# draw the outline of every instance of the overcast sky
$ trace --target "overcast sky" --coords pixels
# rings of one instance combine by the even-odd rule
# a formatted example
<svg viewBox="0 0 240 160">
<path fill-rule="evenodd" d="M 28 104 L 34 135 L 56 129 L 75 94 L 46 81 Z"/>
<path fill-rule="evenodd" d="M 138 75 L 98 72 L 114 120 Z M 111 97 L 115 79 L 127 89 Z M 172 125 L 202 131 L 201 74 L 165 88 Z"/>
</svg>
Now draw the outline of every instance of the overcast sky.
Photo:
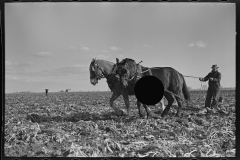
<svg viewBox="0 0 240 160">
<path fill-rule="evenodd" d="M 137 61 L 143 60 L 142 65 L 148 67 L 172 67 L 184 75 L 203 77 L 210 73 L 212 64 L 217 64 L 222 75 L 221 85 L 224 87 L 235 87 L 236 72 L 235 57 L 235 38 L 236 34 L 235 21 L 235 5 L 228 3 L 226 4 L 214 3 L 123 3 L 79 3 L 9 3 L 5 4 L 5 73 L 5 89 L 7 93 L 21 91 L 44 92 L 46 87 L 51 92 L 55 92 L 69 88 L 76 91 L 108 90 L 106 79 L 101 79 L 96 86 L 90 85 L 90 79 L 89 66 L 92 58 L 104 59 L 115 63 L 115 58 L 131 58 Z M 193 88 L 200 88 L 201 84 L 198 79 L 190 78 L 185 78 L 187 85 Z"/>
</svg>

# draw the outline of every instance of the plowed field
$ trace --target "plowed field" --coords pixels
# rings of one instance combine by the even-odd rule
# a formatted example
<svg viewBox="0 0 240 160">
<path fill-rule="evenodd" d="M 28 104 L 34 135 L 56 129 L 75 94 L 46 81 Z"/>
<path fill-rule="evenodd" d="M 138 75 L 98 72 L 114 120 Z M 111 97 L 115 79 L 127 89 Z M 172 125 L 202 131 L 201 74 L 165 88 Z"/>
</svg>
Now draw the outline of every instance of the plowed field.
<svg viewBox="0 0 240 160">
<path fill-rule="evenodd" d="M 224 103 L 219 105 L 219 109 L 214 109 L 210 115 L 206 116 L 204 106 L 205 97 L 206 92 L 198 91 L 190 92 L 192 100 L 200 110 L 199 111 L 183 110 L 181 118 L 174 117 L 176 110 L 176 106 L 173 106 L 166 117 L 157 119 L 139 119 L 135 96 L 130 96 L 131 112 L 131 118 L 117 116 L 109 105 L 109 100 L 111 96 L 112 92 L 80 92 L 58 93 L 50 93 L 46 97 L 44 93 L 6 94 L 5 99 L 5 125 L 4 152 L 5 156 L 25 157 L 147 157 L 235 157 L 235 91 L 222 91 L 221 95 L 224 97 Z M 124 103 L 121 96 L 115 101 L 118 108 L 126 112 Z M 161 112 L 161 108 L 158 104 L 157 107 L 149 106 L 153 112 Z"/>
</svg>

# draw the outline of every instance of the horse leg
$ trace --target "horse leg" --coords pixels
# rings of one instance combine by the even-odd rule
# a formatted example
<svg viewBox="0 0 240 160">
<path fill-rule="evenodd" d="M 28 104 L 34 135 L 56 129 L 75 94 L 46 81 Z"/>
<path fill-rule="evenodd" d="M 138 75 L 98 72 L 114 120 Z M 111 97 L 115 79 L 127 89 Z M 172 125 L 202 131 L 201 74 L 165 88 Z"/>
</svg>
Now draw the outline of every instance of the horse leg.
<svg viewBox="0 0 240 160">
<path fill-rule="evenodd" d="M 162 106 L 162 110 L 166 109 L 165 108 L 164 99 L 162 98 L 160 102 Z"/>
<path fill-rule="evenodd" d="M 182 103 L 180 98 L 176 97 L 175 97 L 178 105 L 178 109 L 176 115 L 178 117 L 180 117 L 180 112 L 182 107 Z M 179 93 L 178 95 L 180 95 Z"/>
<path fill-rule="evenodd" d="M 168 104 L 163 111 L 161 115 L 161 117 L 163 117 L 167 114 L 170 109 L 170 108 L 172 105 L 174 101 L 174 99 L 172 95 L 170 93 L 166 92 L 165 91 L 164 95 L 168 102 Z"/>
<path fill-rule="evenodd" d="M 137 101 L 137 105 L 139 113 L 139 115 L 141 118 L 145 116 L 144 115 L 141 110 L 140 107 L 141 107 L 141 103 L 138 99 Z"/>
<path fill-rule="evenodd" d="M 120 93 L 113 92 L 112 97 L 110 99 L 110 105 L 112 109 L 113 107 L 113 109 L 117 114 L 122 116 L 123 115 L 123 111 L 116 108 L 114 102 L 120 95 Z"/>
<path fill-rule="evenodd" d="M 127 116 L 130 116 L 129 106 L 130 106 L 128 94 L 124 92 L 125 93 L 122 93 L 125 104 L 127 111 Z"/>
<path fill-rule="evenodd" d="M 150 117 L 154 118 L 158 118 L 157 115 L 155 115 L 152 113 L 147 105 L 143 104 L 144 107 L 147 113 L 147 118 L 151 118 Z"/>
</svg>

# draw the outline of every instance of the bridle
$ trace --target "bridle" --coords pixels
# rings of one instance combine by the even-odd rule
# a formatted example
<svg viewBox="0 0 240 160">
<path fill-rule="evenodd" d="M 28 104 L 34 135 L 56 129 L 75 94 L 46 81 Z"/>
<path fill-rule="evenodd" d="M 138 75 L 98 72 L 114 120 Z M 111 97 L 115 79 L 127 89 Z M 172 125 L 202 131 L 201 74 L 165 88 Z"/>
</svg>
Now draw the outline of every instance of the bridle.
<svg viewBox="0 0 240 160">
<path fill-rule="evenodd" d="M 103 78 L 105 78 L 105 76 L 104 76 L 102 68 L 96 63 L 95 64 L 95 59 L 93 63 L 91 66 L 92 67 L 94 67 L 95 76 L 93 77 L 90 76 L 91 79 L 95 79 L 99 80 Z M 99 76 L 97 73 L 100 69 L 101 73 Z"/>
<path fill-rule="evenodd" d="M 90 66 L 93 67 L 94 67 L 95 76 L 93 77 L 90 76 L 91 79 L 95 79 L 99 80 L 103 78 L 107 78 L 106 74 L 105 76 L 103 70 L 97 63 L 94 62 L 97 60 L 93 60 L 95 61 L 91 63 L 94 63 Z M 115 63 L 112 69 L 108 75 L 108 76 L 115 72 L 116 69 L 118 69 L 114 66 L 116 66 Z M 100 70 L 101 71 L 101 75 L 99 75 L 96 73 Z"/>
</svg>

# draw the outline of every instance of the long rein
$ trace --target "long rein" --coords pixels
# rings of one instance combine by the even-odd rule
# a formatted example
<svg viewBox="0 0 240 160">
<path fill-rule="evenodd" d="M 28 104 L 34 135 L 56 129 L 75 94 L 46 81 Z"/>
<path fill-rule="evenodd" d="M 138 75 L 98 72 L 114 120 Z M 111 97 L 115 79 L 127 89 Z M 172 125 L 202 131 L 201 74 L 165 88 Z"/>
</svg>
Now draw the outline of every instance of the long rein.
<svg viewBox="0 0 240 160">
<path fill-rule="evenodd" d="M 186 100 L 172 92 L 166 89 L 164 90 L 169 93 L 174 95 L 175 96 L 188 103 L 193 105 L 197 105 L 191 102 Z M 153 67 L 149 68 L 148 66 L 148 69 L 144 71 L 141 72 L 141 74 L 146 72 L 150 72 L 151 75 L 151 69 L 158 68 L 160 67 Z M 185 77 L 200 78 L 202 77 L 200 77 L 188 76 L 182 75 Z M 197 108 L 193 108 L 188 106 L 187 108 L 195 109 L 199 109 Z M 135 75 L 130 79 L 132 79 L 137 75 Z M 138 72 L 134 73 L 137 74 L 137 73 Z"/>
<path fill-rule="evenodd" d="M 184 101 L 189 103 L 193 105 L 197 105 L 191 102 L 186 100 L 172 92 L 167 90 L 166 88 L 165 91 L 171 94 L 172 94 L 177 97 Z M 147 70 L 141 72 L 141 74 L 146 72 L 150 72 L 150 74 L 152 74 L 151 71 L 151 69 L 158 68 L 160 67 L 150 67 L 152 68 L 148 68 Z M 102 77 L 100 79 L 104 77 L 106 78 L 106 77 L 103 73 L 102 68 L 98 66 L 98 69 L 99 67 L 102 72 L 102 75 L 98 77 Z M 136 71 L 134 75 L 129 81 L 130 81 L 135 78 L 135 76 L 139 73 Z M 114 72 L 115 68 L 115 67 L 114 65 L 110 73 L 109 74 L 109 75 Z M 199 78 L 201 77 L 188 76 L 184 76 L 184 75 L 182 76 L 187 77 Z M 197 109 L 198 108 L 193 108 L 188 106 L 187 108 Z M 139 62 L 138 64 L 142 62 L 143 61 Z"/>
<path fill-rule="evenodd" d="M 175 96 L 188 103 L 193 105 L 197 105 L 191 102 L 186 100 L 172 92 L 166 89 L 164 90 L 169 93 L 174 95 Z M 149 68 L 148 66 L 148 69 L 144 71 L 140 72 L 141 74 L 146 72 L 150 72 L 150 76 L 152 74 L 151 71 L 151 69 L 158 68 L 160 67 L 153 67 Z M 184 77 L 198 78 L 202 78 L 200 77 L 190 76 L 182 75 Z M 132 78 L 130 80 L 134 79 L 137 74 L 137 70 L 136 72 Z M 187 106 L 187 108 L 196 109 L 200 109 L 198 108 L 194 108 Z M 217 101 L 217 105 L 218 107 L 218 103 L 219 103 L 215 98 L 216 103 Z M 202 86 L 202 81 L 201 83 L 201 88 Z M 215 95 L 214 92 L 213 94 Z"/>
</svg>

